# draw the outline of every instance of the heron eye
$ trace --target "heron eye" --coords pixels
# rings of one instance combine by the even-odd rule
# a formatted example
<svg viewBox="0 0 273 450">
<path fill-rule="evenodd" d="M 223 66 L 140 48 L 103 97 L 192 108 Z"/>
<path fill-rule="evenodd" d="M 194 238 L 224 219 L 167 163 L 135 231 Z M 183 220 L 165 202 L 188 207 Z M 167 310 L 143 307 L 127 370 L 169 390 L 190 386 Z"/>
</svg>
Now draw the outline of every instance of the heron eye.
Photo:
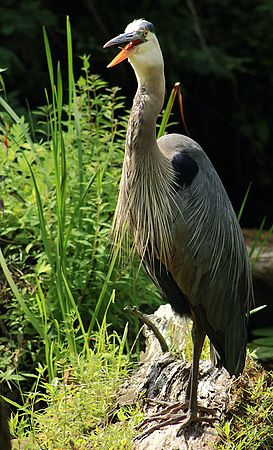
<svg viewBox="0 0 273 450">
<path fill-rule="evenodd" d="M 143 32 L 143 36 L 146 37 L 148 36 L 149 32 L 148 30 L 144 30 Z"/>
</svg>

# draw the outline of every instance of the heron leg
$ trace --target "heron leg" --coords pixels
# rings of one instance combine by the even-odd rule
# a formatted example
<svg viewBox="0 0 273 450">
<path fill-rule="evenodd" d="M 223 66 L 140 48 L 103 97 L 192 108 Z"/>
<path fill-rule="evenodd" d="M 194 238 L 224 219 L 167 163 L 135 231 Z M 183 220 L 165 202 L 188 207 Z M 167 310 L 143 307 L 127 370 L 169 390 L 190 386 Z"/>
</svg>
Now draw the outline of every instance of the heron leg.
<svg viewBox="0 0 273 450">
<path fill-rule="evenodd" d="M 216 418 L 204 416 L 198 416 L 198 410 L 202 412 L 210 413 L 213 411 L 212 409 L 198 406 L 197 399 L 198 383 L 199 363 L 202 350 L 205 338 L 205 333 L 199 325 L 195 321 L 192 328 L 193 350 L 193 359 L 188 383 L 185 397 L 189 405 L 187 414 L 186 419 L 183 423 L 178 431 L 177 435 L 180 435 L 184 428 L 188 426 L 193 422 L 197 421 L 202 422 L 213 422 Z"/>
<path fill-rule="evenodd" d="M 187 409 L 189 411 L 193 411 L 193 416 L 197 410 L 197 400 L 198 378 L 199 362 L 200 358 L 205 337 L 205 333 L 197 326 L 194 323 L 192 327 L 193 352 L 193 359 L 190 372 L 186 390 L 185 394 L 185 398 L 184 409 Z M 202 407 L 198 407 L 199 409 L 203 409 Z M 174 404 L 174 407 L 178 405 Z"/>
<path fill-rule="evenodd" d="M 192 331 L 193 349 L 193 359 L 188 383 L 186 393 L 186 398 L 189 402 L 189 411 L 190 415 L 197 416 L 197 398 L 198 380 L 199 362 L 205 338 L 205 332 L 195 323 L 193 323 Z"/>
<path fill-rule="evenodd" d="M 189 426 L 193 422 L 204 422 L 211 423 L 218 419 L 215 417 L 210 417 L 203 414 L 211 414 L 217 410 L 214 408 L 207 408 L 197 404 L 197 398 L 198 382 L 199 362 L 205 337 L 205 333 L 195 322 L 192 329 L 193 346 L 193 359 L 190 374 L 186 391 L 184 404 L 179 403 L 181 402 L 172 403 L 156 401 L 156 399 L 151 400 L 154 404 L 158 403 L 166 407 L 160 412 L 149 417 L 139 424 L 137 428 L 139 429 L 151 422 L 160 422 L 149 428 L 147 428 L 140 434 L 136 436 L 134 440 L 142 439 L 151 434 L 156 430 L 172 424 L 177 424 L 182 422 L 182 424 L 178 431 L 177 435 L 180 435 L 185 428 Z M 197 415 L 199 411 L 202 415 Z"/>
</svg>

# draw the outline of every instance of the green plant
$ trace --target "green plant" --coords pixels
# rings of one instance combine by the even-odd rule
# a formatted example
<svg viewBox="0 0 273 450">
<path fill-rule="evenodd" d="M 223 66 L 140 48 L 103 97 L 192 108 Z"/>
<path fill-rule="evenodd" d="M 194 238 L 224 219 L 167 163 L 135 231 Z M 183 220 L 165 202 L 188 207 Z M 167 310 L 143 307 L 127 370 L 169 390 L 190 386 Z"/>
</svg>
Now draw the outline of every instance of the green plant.
<svg viewBox="0 0 273 450">
<path fill-rule="evenodd" d="M 266 327 L 262 328 L 258 328 L 251 331 L 254 338 L 251 342 L 248 347 L 252 353 L 253 358 L 257 359 L 265 363 L 272 363 L 273 357 L 273 327 Z"/>
<path fill-rule="evenodd" d="M 250 358 L 248 358 L 246 368 L 243 375 L 235 381 L 232 387 L 231 395 L 232 401 L 229 405 L 228 420 L 216 427 L 222 441 L 215 447 L 219 450 L 246 450 L 250 449 L 257 450 L 271 450 L 273 443 L 273 380 L 272 373 L 265 371 Z"/>
<path fill-rule="evenodd" d="M 23 370 L 26 359 L 29 371 L 35 370 L 38 362 L 47 367 L 49 379 L 54 379 L 57 361 L 67 352 L 76 354 L 83 349 L 88 350 L 91 334 L 101 321 L 107 304 L 115 287 L 118 298 L 109 311 L 109 320 L 118 331 L 124 329 L 123 307 L 127 304 L 147 304 L 159 301 L 159 297 L 143 273 L 138 276 L 138 296 L 136 292 L 135 281 L 139 271 L 139 262 L 128 262 L 122 267 L 115 267 L 116 253 L 111 260 L 110 230 L 121 171 L 126 124 L 126 115 L 116 119 L 125 106 L 117 88 L 108 88 L 106 83 L 96 75 L 90 75 L 89 57 L 82 56 L 83 67 L 82 75 L 76 84 L 73 75 L 71 29 L 67 19 L 68 81 L 68 91 L 63 86 L 61 69 L 59 63 L 55 74 L 48 38 L 44 29 L 44 35 L 51 91 L 46 93 L 47 105 L 35 112 L 31 127 L 1 98 L 2 113 L 1 134 L 6 143 L 3 152 L 4 158 L 0 160 L 0 182 L 3 187 L 3 211 L 1 225 L 1 249 L 0 260 L 10 290 L 2 289 L 3 318 L 10 342 L 14 342 L 14 348 L 19 345 L 19 361 L 15 370 Z M 133 335 L 137 334 L 139 326 L 136 321 L 131 320 Z M 18 330 L 24 338 L 18 343 Z"/>
<path fill-rule="evenodd" d="M 58 360 L 58 376 L 50 383 L 43 381 L 45 374 L 43 368 L 37 368 L 37 378 L 31 392 L 22 394 L 24 400 L 22 406 L 6 399 L 11 404 L 17 408 L 17 412 L 11 415 L 10 422 L 10 431 L 15 440 L 14 448 L 21 445 L 30 450 L 43 449 L 47 450 L 71 448 L 72 442 L 75 448 L 83 449 L 89 446 L 98 449 L 112 448 L 129 449 L 135 432 L 134 427 L 143 417 L 137 404 L 127 407 L 118 406 L 116 402 L 117 392 L 121 383 L 131 370 L 130 356 L 126 353 L 125 345 L 127 334 L 126 326 L 122 338 L 115 332 L 109 334 L 106 322 L 106 312 L 102 324 L 97 333 L 92 336 L 94 343 L 94 348 L 89 350 L 87 355 L 72 355 L 69 361 Z M 41 405 L 45 403 L 46 407 L 41 409 Z"/>
</svg>

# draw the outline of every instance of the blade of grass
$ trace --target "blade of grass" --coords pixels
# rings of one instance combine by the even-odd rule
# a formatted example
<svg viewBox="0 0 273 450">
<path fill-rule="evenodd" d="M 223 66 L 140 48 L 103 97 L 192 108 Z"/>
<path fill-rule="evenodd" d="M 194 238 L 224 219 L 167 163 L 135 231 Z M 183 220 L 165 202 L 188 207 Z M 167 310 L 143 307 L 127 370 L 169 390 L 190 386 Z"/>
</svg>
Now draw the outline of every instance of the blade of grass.
<svg viewBox="0 0 273 450">
<path fill-rule="evenodd" d="M 50 381 L 56 376 L 56 370 L 54 366 L 54 353 L 53 351 L 54 341 L 51 341 L 48 334 L 49 322 L 48 312 L 47 309 L 46 300 L 39 280 L 36 277 L 36 284 L 38 288 L 38 292 L 36 295 L 36 301 L 38 305 L 40 311 L 40 315 L 43 320 L 44 338 L 45 352 L 46 364 L 48 372 L 48 376 Z"/>
<path fill-rule="evenodd" d="M 267 307 L 267 305 L 263 305 L 261 306 L 260 306 L 251 310 L 249 313 L 249 315 L 252 315 L 262 310 Z"/>
<path fill-rule="evenodd" d="M 266 219 L 265 216 L 262 220 L 261 224 L 259 228 L 253 243 L 252 244 L 252 245 L 249 252 L 249 257 L 251 258 L 253 255 L 260 239 L 263 231 Z"/>
<path fill-rule="evenodd" d="M 169 98 L 167 104 L 166 108 L 164 112 L 160 126 L 158 133 L 157 138 L 159 138 L 164 135 L 169 118 L 171 114 L 175 98 L 177 94 L 177 89 L 175 85 L 172 90 Z"/>
<path fill-rule="evenodd" d="M 43 338 L 44 334 L 44 329 L 39 322 L 32 312 L 30 310 L 27 305 L 13 280 L 12 276 L 9 270 L 5 259 L 1 249 L 0 250 L 0 262 L 3 272 L 16 299 L 20 305 L 29 321 L 33 326 L 41 337 Z"/>
<path fill-rule="evenodd" d="M 262 242 L 261 242 L 254 260 L 253 262 L 253 266 L 255 265 L 259 258 L 263 249 L 268 241 L 273 232 L 273 223 L 272 225 L 265 235 L 265 236 L 262 240 Z"/>
<path fill-rule="evenodd" d="M 72 36 L 70 22 L 69 17 L 68 15 L 66 18 L 67 45 L 67 49 L 68 67 L 68 97 L 69 116 L 68 120 L 70 124 L 72 110 L 74 91 L 74 85 L 73 64 L 73 57 Z"/>
<path fill-rule="evenodd" d="M 76 134 L 76 140 L 78 155 L 78 172 L 79 194 L 79 198 L 82 198 L 83 194 L 83 153 L 81 136 L 81 132 L 79 115 L 79 111 L 78 109 L 76 96 L 75 85 L 73 85 L 73 99 L 74 97 L 73 106 L 73 111 L 75 124 Z M 81 215 L 79 215 L 79 226 L 81 226 Z"/>
<path fill-rule="evenodd" d="M 182 121 L 183 124 L 187 134 L 189 135 L 189 132 L 185 121 L 183 109 L 183 101 L 182 97 L 181 86 L 179 82 L 176 82 L 172 90 L 169 98 L 167 104 L 166 108 L 163 115 L 159 130 L 157 137 L 158 138 L 159 138 L 164 135 L 167 126 L 173 107 L 176 96 L 178 96 L 179 108 Z"/>
<path fill-rule="evenodd" d="M 125 347 L 128 334 L 128 329 L 129 323 L 127 322 L 125 326 L 123 334 L 121 339 L 120 340 L 118 335 L 119 344 L 119 348 L 117 356 L 116 355 L 117 361 L 117 373 L 116 375 L 117 377 L 119 373 L 122 366 L 122 361 L 124 353 L 124 349 Z"/>
<path fill-rule="evenodd" d="M 40 230 L 43 243 L 45 251 L 52 269 L 54 270 L 54 268 L 55 262 L 51 251 L 51 247 L 49 242 L 48 235 L 46 227 L 46 222 L 44 216 L 42 202 L 39 189 L 38 186 L 34 172 L 28 160 L 24 154 L 23 154 L 26 162 L 28 166 L 31 176 L 35 192 L 38 214 L 40 226 Z"/>
<path fill-rule="evenodd" d="M 101 323 L 99 326 L 99 331 L 98 338 L 96 344 L 96 350 L 98 354 L 103 353 L 104 353 L 105 349 L 105 345 L 107 334 L 107 315 L 111 304 L 114 303 L 115 299 L 115 290 L 113 290 L 107 305 L 105 309 L 103 318 Z"/>
<path fill-rule="evenodd" d="M 87 355 L 89 351 L 89 336 L 86 332 L 84 328 L 83 322 L 81 317 L 77 306 L 73 296 L 67 280 L 65 275 L 63 272 L 63 280 L 72 306 L 78 320 L 84 342 L 84 347 Z"/>
<path fill-rule="evenodd" d="M 60 133 L 62 130 L 62 123 L 63 103 L 63 89 L 62 76 L 60 63 L 58 60 L 57 67 L 57 87 L 56 89 L 57 103 L 58 123 L 58 128 Z"/>
<path fill-rule="evenodd" d="M 238 214 L 237 217 L 238 221 L 240 222 L 243 212 L 245 208 L 246 203 L 248 198 L 252 183 L 250 182 L 246 192 L 242 203 Z"/>
<path fill-rule="evenodd" d="M 81 207 L 86 196 L 95 179 L 97 175 L 97 171 L 96 173 L 95 171 L 84 191 L 82 196 L 76 206 L 72 214 L 66 233 L 64 241 L 64 249 L 68 248 L 67 247 L 68 241 L 70 237 L 71 233 L 77 217 L 78 217 L 78 213 L 80 208 Z"/>
<path fill-rule="evenodd" d="M 62 125 L 63 105 L 63 87 L 60 63 L 57 64 L 57 87 L 54 83 L 54 74 L 52 58 L 50 46 L 45 28 L 43 31 L 46 54 L 52 95 L 53 115 L 51 122 L 51 130 L 52 146 L 54 162 L 56 201 L 57 205 L 56 209 L 57 225 L 57 238 L 55 243 L 56 261 L 55 267 L 52 268 L 55 284 L 56 292 L 63 320 L 66 324 L 71 306 L 64 284 L 62 275 L 66 270 L 66 253 L 64 250 L 64 241 L 66 221 L 66 182 L 67 178 L 66 155 L 66 151 L 63 139 Z M 71 337 L 71 333 L 66 334 L 69 341 L 69 348 L 75 349 L 75 343 Z"/>
<path fill-rule="evenodd" d="M 5 99 L 7 99 L 6 89 L 5 87 L 5 83 L 2 75 L 0 75 L 0 90 L 2 90 L 4 94 Z M 1 68 L 0 71 L 0 73 L 2 73 L 6 71 L 8 69 L 6 68 Z"/>
<path fill-rule="evenodd" d="M 50 79 L 50 83 L 52 90 L 52 99 L 54 99 L 54 88 L 53 90 L 54 84 L 54 74 L 52 58 L 51 51 L 50 47 L 46 30 L 44 26 L 43 27 L 43 34 L 45 49 L 46 53 L 46 57 L 48 66 L 48 71 Z"/>
<path fill-rule="evenodd" d="M 96 303 L 96 306 L 93 314 L 91 320 L 88 330 L 88 333 L 89 337 L 94 328 L 94 326 L 97 320 L 98 314 L 100 310 L 104 297 L 108 284 L 114 268 L 116 262 L 117 256 L 118 258 L 121 243 L 119 243 L 115 249 L 114 249 L 110 264 L 101 290 L 100 295 Z"/>
</svg>

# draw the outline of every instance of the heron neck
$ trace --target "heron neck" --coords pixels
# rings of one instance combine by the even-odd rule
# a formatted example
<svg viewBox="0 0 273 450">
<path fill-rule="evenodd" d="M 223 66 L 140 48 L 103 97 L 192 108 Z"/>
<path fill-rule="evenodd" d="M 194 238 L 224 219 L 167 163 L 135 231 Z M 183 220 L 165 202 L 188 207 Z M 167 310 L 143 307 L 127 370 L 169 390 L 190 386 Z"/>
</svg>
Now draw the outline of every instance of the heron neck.
<svg viewBox="0 0 273 450">
<path fill-rule="evenodd" d="M 138 76 L 138 86 L 129 120 L 126 142 L 126 146 L 121 185 L 118 202 L 115 214 L 114 225 L 116 242 L 123 233 L 127 224 L 134 237 L 134 245 L 142 258 L 148 258 L 152 267 L 155 255 L 169 268 L 171 263 L 171 240 L 170 225 L 172 218 L 172 205 L 171 201 L 173 180 L 173 172 L 169 161 L 161 152 L 157 144 L 156 133 L 156 120 L 164 102 L 165 85 L 163 67 L 161 71 L 146 79 Z"/>
<path fill-rule="evenodd" d="M 138 83 L 138 86 L 130 116 L 128 127 L 126 145 L 126 150 L 132 156 L 143 158 L 155 153 L 159 153 L 156 136 L 156 121 L 163 106 L 165 93 L 165 81 L 163 67 L 161 67 L 149 72 L 149 76 L 145 76 L 142 71 L 141 75 L 135 70 Z"/>
</svg>

